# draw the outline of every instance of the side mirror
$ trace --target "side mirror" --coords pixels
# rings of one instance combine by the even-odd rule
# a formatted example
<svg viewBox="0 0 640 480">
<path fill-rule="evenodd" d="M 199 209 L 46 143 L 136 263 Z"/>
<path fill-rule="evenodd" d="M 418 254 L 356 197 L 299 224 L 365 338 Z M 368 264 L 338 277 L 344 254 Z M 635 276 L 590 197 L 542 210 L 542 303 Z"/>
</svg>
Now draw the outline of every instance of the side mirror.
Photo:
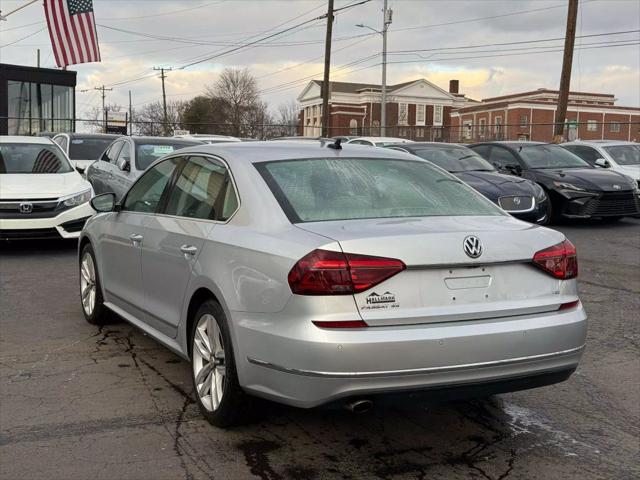
<svg viewBox="0 0 640 480">
<path fill-rule="evenodd" d="M 96 196 L 91 199 L 90 203 L 94 210 L 101 213 L 114 211 L 116 206 L 116 197 L 114 193 L 105 193 Z"/>
<path fill-rule="evenodd" d="M 599 158 L 594 161 L 595 166 L 603 168 L 610 168 L 611 166 L 608 160 L 601 158 Z"/>
<path fill-rule="evenodd" d="M 515 175 L 519 175 L 518 176 L 522 175 L 523 171 L 522 167 L 520 165 L 514 164 L 504 165 L 504 169 Z"/>
<path fill-rule="evenodd" d="M 129 171 L 130 169 L 130 164 L 129 159 L 125 157 L 126 158 L 118 159 L 117 163 L 117 167 L 122 171 Z"/>
<path fill-rule="evenodd" d="M 85 169 L 81 167 L 77 166 L 76 165 L 75 169 L 77 172 L 83 175 L 84 175 L 85 171 Z"/>
</svg>

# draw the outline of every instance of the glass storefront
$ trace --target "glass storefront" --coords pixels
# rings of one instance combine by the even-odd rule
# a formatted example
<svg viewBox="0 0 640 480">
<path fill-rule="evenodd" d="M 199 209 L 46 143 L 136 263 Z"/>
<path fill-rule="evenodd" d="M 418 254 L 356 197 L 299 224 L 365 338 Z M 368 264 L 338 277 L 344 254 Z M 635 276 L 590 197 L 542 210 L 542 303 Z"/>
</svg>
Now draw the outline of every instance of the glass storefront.
<svg viewBox="0 0 640 480">
<path fill-rule="evenodd" d="M 10 80 L 7 85 L 8 97 L 8 135 L 34 135 L 40 132 L 69 132 L 74 130 L 73 120 L 74 114 L 74 87 L 38 83 L 15 81 Z"/>
</svg>

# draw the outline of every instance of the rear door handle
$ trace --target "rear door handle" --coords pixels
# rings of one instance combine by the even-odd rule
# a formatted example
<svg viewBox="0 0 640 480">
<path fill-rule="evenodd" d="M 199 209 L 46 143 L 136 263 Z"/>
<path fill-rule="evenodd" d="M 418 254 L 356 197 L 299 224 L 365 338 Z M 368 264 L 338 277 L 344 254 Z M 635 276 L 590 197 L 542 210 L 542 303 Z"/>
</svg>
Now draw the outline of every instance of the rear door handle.
<svg viewBox="0 0 640 480">
<path fill-rule="evenodd" d="M 180 247 L 180 251 L 186 256 L 192 256 L 196 254 L 198 250 L 197 247 L 190 245 L 184 245 Z"/>
<path fill-rule="evenodd" d="M 143 240 L 143 235 L 135 233 L 133 234 L 131 234 L 130 237 L 129 237 L 134 246 L 139 246 Z"/>
</svg>

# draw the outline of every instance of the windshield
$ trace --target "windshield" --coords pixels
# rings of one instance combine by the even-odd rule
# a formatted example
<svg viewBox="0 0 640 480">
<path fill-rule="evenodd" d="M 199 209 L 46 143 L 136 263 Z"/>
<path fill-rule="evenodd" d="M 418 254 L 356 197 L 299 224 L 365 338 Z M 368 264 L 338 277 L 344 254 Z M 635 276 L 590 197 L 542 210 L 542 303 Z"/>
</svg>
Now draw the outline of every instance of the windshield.
<svg viewBox="0 0 640 480">
<path fill-rule="evenodd" d="M 516 147 L 527 166 L 532 169 L 563 168 L 592 168 L 589 164 L 576 155 L 557 145 L 553 144 L 535 144 L 531 145 L 524 145 L 520 147 Z"/>
<path fill-rule="evenodd" d="M 640 145 L 620 145 L 618 146 L 603 147 L 606 152 L 620 165 L 640 165 Z"/>
<path fill-rule="evenodd" d="M 165 141 L 160 141 L 140 143 L 136 143 L 136 169 L 141 171 L 146 169 L 154 162 L 158 159 L 179 149 L 195 145 L 201 145 L 202 143 L 198 141 L 170 140 Z"/>
<path fill-rule="evenodd" d="M 487 161 L 472 150 L 464 147 L 449 147 L 451 148 L 435 147 L 431 148 L 427 147 L 426 148 L 412 149 L 411 153 L 429 161 L 452 173 L 471 171 L 495 171 L 495 168 Z"/>
<path fill-rule="evenodd" d="M 113 138 L 87 138 L 83 139 L 75 138 L 71 140 L 69 147 L 69 158 L 73 160 L 95 160 L 99 159 L 101 155 L 113 141 Z"/>
<path fill-rule="evenodd" d="M 2 143 L 0 146 L 0 174 L 48 174 L 67 173 L 73 171 L 73 169 L 57 145 L 12 143 Z"/>
<path fill-rule="evenodd" d="M 291 160 L 259 163 L 255 165 L 292 223 L 352 219 L 439 216 L 487 215 L 502 215 L 500 210 L 470 187 L 426 162 L 390 159 L 341 159 L 328 159 Z"/>
</svg>

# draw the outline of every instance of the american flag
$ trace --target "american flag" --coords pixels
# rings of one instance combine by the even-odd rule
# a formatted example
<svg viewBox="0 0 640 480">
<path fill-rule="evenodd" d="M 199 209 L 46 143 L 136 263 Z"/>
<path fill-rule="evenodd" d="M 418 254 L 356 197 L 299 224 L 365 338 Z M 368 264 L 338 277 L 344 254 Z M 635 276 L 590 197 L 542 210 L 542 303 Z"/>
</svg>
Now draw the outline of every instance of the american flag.
<svg viewBox="0 0 640 480">
<path fill-rule="evenodd" d="M 97 62 L 101 61 L 94 15 L 92 0 L 44 0 L 44 4 L 48 27 L 56 63 L 60 67 L 76 64 L 92 62 Z"/>
</svg>

